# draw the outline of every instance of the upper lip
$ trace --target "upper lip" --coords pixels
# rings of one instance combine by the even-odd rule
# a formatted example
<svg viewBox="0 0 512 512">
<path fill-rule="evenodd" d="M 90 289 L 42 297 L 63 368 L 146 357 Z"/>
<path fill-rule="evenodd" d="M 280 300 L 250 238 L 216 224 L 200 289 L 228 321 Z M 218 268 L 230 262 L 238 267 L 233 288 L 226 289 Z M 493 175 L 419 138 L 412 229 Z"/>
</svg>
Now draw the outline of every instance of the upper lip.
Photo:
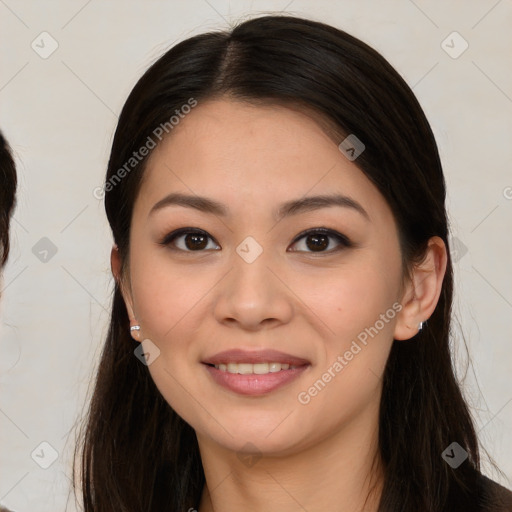
<svg viewBox="0 0 512 512">
<path fill-rule="evenodd" d="M 248 351 L 240 349 L 233 349 L 218 353 L 204 360 L 203 363 L 215 365 L 229 363 L 243 363 L 252 364 L 266 362 L 275 362 L 283 364 L 289 364 L 295 366 L 300 366 L 309 364 L 308 360 L 278 351 L 269 349 L 270 350 L 262 350 Z"/>
</svg>

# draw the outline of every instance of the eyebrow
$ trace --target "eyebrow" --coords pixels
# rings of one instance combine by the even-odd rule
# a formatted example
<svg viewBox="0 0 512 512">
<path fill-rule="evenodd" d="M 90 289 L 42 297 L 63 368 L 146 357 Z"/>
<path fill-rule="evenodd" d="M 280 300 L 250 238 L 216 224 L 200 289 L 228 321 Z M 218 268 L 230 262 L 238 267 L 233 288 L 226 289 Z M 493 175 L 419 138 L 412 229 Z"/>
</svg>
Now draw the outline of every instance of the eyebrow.
<svg viewBox="0 0 512 512">
<path fill-rule="evenodd" d="M 359 212 L 366 220 L 370 221 L 370 217 L 364 208 L 355 200 L 347 196 L 340 194 L 335 194 L 331 195 L 324 195 L 310 196 L 288 201 L 280 205 L 276 215 L 277 221 L 290 216 L 334 206 L 349 208 Z M 179 193 L 171 193 L 156 203 L 149 212 L 149 216 L 158 211 L 166 207 L 175 205 L 195 209 L 202 212 L 224 217 L 229 216 L 229 210 L 225 205 L 209 198 L 195 195 L 190 195 Z"/>
</svg>

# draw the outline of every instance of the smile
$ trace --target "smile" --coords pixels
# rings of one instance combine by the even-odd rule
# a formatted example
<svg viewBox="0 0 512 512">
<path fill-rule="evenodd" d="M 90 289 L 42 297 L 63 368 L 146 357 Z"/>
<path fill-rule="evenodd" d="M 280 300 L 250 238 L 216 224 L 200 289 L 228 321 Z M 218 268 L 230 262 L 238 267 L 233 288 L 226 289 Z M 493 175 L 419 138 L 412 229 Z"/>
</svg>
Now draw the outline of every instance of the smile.
<svg viewBox="0 0 512 512">
<path fill-rule="evenodd" d="M 237 363 L 217 364 L 213 366 L 220 371 L 236 374 L 244 374 L 242 375 L 253 374 L 262 375 L 270 373 L 275 373 L 282 370 L 295 369 L 299 367 L 297 366 L 290 365 L 286 363 L 270 362 L 264 362 L 255 364 L 247 363 Z"/>
</svg>

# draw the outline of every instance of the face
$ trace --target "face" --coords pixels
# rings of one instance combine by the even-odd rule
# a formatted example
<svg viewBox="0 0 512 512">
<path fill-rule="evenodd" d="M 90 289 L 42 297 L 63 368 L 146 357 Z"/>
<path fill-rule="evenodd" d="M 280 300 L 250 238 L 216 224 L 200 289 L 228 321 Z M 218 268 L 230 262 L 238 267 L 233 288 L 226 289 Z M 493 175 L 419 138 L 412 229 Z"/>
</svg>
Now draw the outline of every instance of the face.
<svg viewBox="0 0 512 512">
<path fill-rule="evenodd" d="M 378 190 L 309 116 L 286 107 L 254 106 L 224 99 L 200 103 L 151 155 L 133 212 L 128 270 L 125 275 L 124 297 L 132 322 L 141 325 L 139 339 L 160 352 L 148 368 L 161 394 L 177 413 L 196 430 L 198 437 L 232 451 L 252 442 L 261 452 L 277 454 L 293 453 L 338 434 L 378 410 L 383 370 L 392 344 L 400 299 L 402 271 L 397 229 L 390 208 Z M 232 374 L 205 363 L 231 364 Z M 333 204 L 309 198 L 343 196 Z M 183 194 L 196 203 L 172 200 L 171 194 Z M 243 352 L 214 359 L 216 355 L 229 349 Z M 288 360 L 295 369 L 269 364 Z M 199 196 L 218 203 L 212 213 L 212 204 L 198 201 Z M 258 353 L 273 350 L 286 355 Z"/>
</svg>

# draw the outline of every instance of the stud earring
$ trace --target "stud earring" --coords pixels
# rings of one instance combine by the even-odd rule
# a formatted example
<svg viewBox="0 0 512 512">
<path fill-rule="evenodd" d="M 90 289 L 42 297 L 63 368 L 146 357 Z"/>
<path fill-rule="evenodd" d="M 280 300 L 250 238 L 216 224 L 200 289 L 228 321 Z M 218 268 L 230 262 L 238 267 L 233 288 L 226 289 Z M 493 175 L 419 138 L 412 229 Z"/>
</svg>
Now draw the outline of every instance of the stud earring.
<svg viewBox="0 0 512 512">
<path fill-rule="evenodd" d="M 138 331 L 140 331 L 140 325 L 133 325 L 135 326 L 131 326 L 130 329 L 131 332 Z"/>
<path fill-rule="evenodd" d="M 423 321 L 419 323 L 418 330 L 421 331 L 423 327 L 424 323 Z"/>
</svg>

